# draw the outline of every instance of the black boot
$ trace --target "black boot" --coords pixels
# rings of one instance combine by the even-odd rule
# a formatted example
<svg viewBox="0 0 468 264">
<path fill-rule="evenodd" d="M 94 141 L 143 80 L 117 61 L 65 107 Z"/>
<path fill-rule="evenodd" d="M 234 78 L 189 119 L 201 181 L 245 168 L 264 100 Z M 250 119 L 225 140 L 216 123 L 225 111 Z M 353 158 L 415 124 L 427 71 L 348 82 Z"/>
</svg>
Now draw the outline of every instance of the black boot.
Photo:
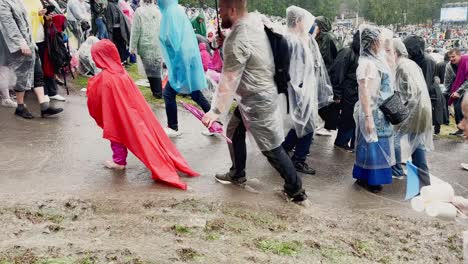
<svg viewBox="0 0 468 264">
<path fill-rule="evenodd" d="M 41 117 L 44 118 L 58 114 L 64 111 L 62 110 L 64 109 L 60 108 L 49 107 L 45 110 L 42 110 L 41 113 Z"/>
</svg>

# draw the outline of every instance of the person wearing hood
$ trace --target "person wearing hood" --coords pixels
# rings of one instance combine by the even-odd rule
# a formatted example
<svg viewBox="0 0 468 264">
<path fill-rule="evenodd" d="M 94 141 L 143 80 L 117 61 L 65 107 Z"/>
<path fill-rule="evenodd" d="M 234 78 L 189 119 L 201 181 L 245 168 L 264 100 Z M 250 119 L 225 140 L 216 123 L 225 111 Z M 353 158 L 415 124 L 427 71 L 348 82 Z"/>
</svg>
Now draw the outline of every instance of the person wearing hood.
<svg viewBox="0 0 468 264">
<path fill-rule="evenodd" d="M 422 70 L 431 99 L 433 124 L 435 128 L 435 132 L 439 130 L 444 121 L 444 101 L 443 94 L 441 90 L 439 85 L 435 83 L 436 71 L 436 63 L 429 55 L 424 52 L 425 48 L 425 42 L 423 38 L 418 36 L 410 36 L 403 41 L 407 49 L 409 59 L 413 60 Z"/>
<path fill-rule="evenodd" d="M 315 30 L 316 40 L 320 48 L 321 53 L 327 69 L 329 69 L 332 64 L 337 56 L 339 49 L 340 51 L 340 46 L 335 35 L 332 31 L 332 25 L 331 21 L 327 18 L 322 16 L 316 17 L 316 23 Z"/>
<path fill-rule="evenodd" d="M 282 145 L 288 153 L 295 149 L 294 153 L 291 159 L 297 171 L 308 174 L 313 175 L 317 172 L 306 163 L 306 159 L 313 141 L 316 119 L 318 115 L 317 94 L 317 89 L 315 75 L 314 59 L 312 55 L 312 50 L 310 46 L 310 39 L 307 29 L 311 27 L 315 19 L 311 13 L 301 8 L 294 6 L 289 6 L 286 11 L 287 31 L 285 35 L 288 43 L 291 56 L 290 69 L 290 73 L 291 78 L 288 89 L 289 111 L 288 119 L 290 119 L 292 126 L 287 135 Z"/>
<path fill-rule="evenodd" d="M 430 151 L 434 149 L 433 141 L 432 120 L 432 110 L 429 93 L 426 87 L 424 76 L 420 68 L 414 61 L 408 59 L 408 53 L 404 44 L 399 38 L 395 38 L 388 52 L 395 62 L 396 66 L 395 73 L 395 91 L 398 92 L 403 103 L 409 111 L 409 116 L 401 123 L 395 126 L 395 155 L 396 163 L 392 168 L 394 178 L 401 178 L 405 175 L 402 166 L 402 161 L 407 161 L 411 155 L 412 163 L 416 166 L 421 188 L 430 184 L 430 180 L 429 171 L 426 159 L 426 152 Z M 402 157 L 402 148 L 410 151 L 408 157 Z"/>
<path fill-rule="evenodd" d="M 207 30 L 205 18 L 204 11 L 200 11 L 197 17 L 191 21 L 191 23 L 195 32 L 195 34 L 200 35 L 206 38 L 207 36 Z"/>
<path fill-rule="evenodd" d="M 79 70 L 80 74 L 87 76 L 92 76 L 96 75 L 100 71 L 96 66 L 92 58 L 91 52 L 92 46 L 98 42 L 99 40 L 97 37 L 91 36 L 83 43 L 78 51 L 79 66 Z"/>
<path fill-rule="evenodd" d="M 90 4 L 92 19 L 92 33 L 99 39 L 104 39 L 108 38 L 108 34 L 106 24 L 106 20 L 105 16 L 107 7 L 108 5 L 108 1 L 106 0 L 90 0 Z"/>
<path fill-rule="evenodd" d="M 116 46 L 119 52 L 120 57 L 122 63 L 126 62 L 128 56 L 127 49 L 130 39 L 130 28 L 128 20 L 119 7 L 118 0 L 108 0 L 108 6 L 106 10 L 106 24 L 109 38 Z"/>
<path fill-rule="evenodd" d="M 391 167 L 395 164 L 393 139 L 394 133 L 393 126 L 380 109 L 379 105 L 394 94 L 394 80 L 393 75 L 384 54 L 383 44 L 384 40 L 392 38 L 392 33 L 376 27 L 368 25 L 363 25 L 360 27 L 361 41 L 360 45 L 361 51 L 356 76 L 359 87 L 359 100 L 356 107 L 355 118 L 357 126 L 356 139 L 356 147 L 355 164 L 353 170 L 353 176 L 356 180 L 356 183 L 374 193 L 382 192 L 383 184 L 392 184 L 392 171 Z"/>
<path fill-rule="evenodd" d="M 89 80 L 87 89 L 88 109 L 91 116 L 103 130 L 103 138 L 109 139 L 113 153 L 113 160 L 105 163 L 106 168 L 121 170 L 125 169 L 128 149 L 145 164 L 152 174 L 153 179 L 181 189 L 186 190 L 188 186 L 180 178 L 177 171 L 182 172 L 192 177 L 200 175 L 191 169 L 188 164 L 165 133 L 142 94 L 122 65 L 115 45 L 110 40 L 101 40 L 92 47 L 91 52 L 93 60 L 102 71 Z"/>
<path fill-rule="evenodd" d="M 0 54 L 2 55 L 0 59 L 6 66 L 15 72 L 17 79 L 14 89 L 16 93 L 17 106 L 14 114 L 26 119 L 35 118 L 28 109 L 24 102 L 24 99 L 26 91 L 33 89 L 39 103 L 42 117 L 47 117 L 61 113 L 64 109 L 51 107 L 44 94 L 44 77 L 41 64 L 33 37 L 32 27 L 30 23 L 29 15 L 21 1 L 12 0 L 0 0 Z"/>
<path fill-rule="evenodd" d="M 360 52 L 360 33 L 358 30 L 354 35 L 351 47 L 344 48 L 339 52 L 335 61 L 330 68 L 329 71 L 330 78 L 332 82 L 335 103 L 339 104 L 340 113 L 337 136 L 334 145 L 337 147 L 349 152 L 353 152 L 355 147 L 355 132 L 356 124 L 353 117 L 355 105 L 359 99 L 358 90 L 358 83 L 356 77 L 356 73 Z"/>
<path fill-rule="evenodd" d="M 286 151 L 282 146 L 284 139 L 283 123 L 279 106 L 277 88 L 274 80 L 275 68 L 273 54 L 263 22 L 259 16 L 248 12 L 247 0 L 220 0 L 220 14 L 222 21 L 222 28 L 232 30 L 223 43 L 223 38 L 219 39 L 219 46 L 224 46 L 224 66 L 222 76 L 213 98 L 213 107 L 202 119 L 203 123 L 208 127 L 218 120 L 221 114 L 228 111 L 235 95 L 238 105 L 227 126 L 226 134 L 233 142 L 228 145 L 233 167 L 226 173 L 216 175 L 215 179 L 222 184 L 246 185 L 246 173 L 247 149 L 246 142 L 246 135 L 247 131 L 251 134 L 263 154 L 284 180 L 284 187 L 283 191 L 290 201 L 300 204 L 307 200 L 306 192 L 302 187 L 302 181 Z"/>
<path fill-rule="evenodd" d="M 188 94 L 201 107 L 204 112 L 208 112 L 212 106 L 206 99 L 201 90 L 207 88 L 208 86 L 203 67 L 197 40 L 191 24 L 183 9 L 178 6 L 178 0 L 159 0 L 158 4 L 160 8 L 162 16 L 159 38 L 164 61 L 168 69 L 169 79 L 163 92 L 163 96 L 165 103 L 168 125 L 166 131 L 170 137 L 177 137 L 181 135 L 178 124 L 178 119 L 176 98 L 177 94 Z"/>
<path fill-rule="evenodd" d="M 202 61 L 203 66 L 205 73 L 208 71 L 210 63 L 211 63 L 211 59 L 212 59 L 210 54 L 207 50 L 207 45 L 204 43 L 199 43 L 199 48 Z"/>
<path fill-rule="evenodd" d="M 141 6 L 136 10 L 132 26 L 130 45 L 130 50 L 132 54 L 138 54 L 141 58 L 150 86 L 153 96 L 158 99 L 162 99 L 162 82 L 161 77 L 162 57 L 159 39 L 161 16 L 160 12 L 154 2 L 154 0 L 143 0 Z"/>
</svg>

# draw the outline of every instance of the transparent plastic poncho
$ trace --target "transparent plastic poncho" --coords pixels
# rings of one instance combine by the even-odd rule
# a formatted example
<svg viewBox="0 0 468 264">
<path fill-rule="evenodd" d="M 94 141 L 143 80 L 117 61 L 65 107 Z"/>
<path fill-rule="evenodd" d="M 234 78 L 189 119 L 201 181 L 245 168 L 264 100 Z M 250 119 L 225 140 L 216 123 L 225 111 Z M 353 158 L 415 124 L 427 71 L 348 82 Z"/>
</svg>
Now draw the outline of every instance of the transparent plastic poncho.
<svg viewBox="0 0 468 264">
<path fill-rule="evenodd" d="M 405 46 L 400 39 L 393 39 L 393 52 L 397 56 L 395 72 L 395 91 L 399 93 L 403 103 L 408 109 L 410 114 L 408 118 L 400 124 L 394 127 L 396 134 L 396 144 L 400 144 L 402 150 L 406 150 L 407 153 L 403 152 L 402 155 L 403 160 L 408 159 L 415 150 L 419 148 L 429 151 L 434 149 L 433 139 L 432 118 L 432 112 L 431 101 L 422 70 L 415 62 L 407 58 L 408 54 Z"/>
<path fill-rule="evenodd" d="M 81 46 L 78 51 L 79 65 L 79 72 L 83 75 L 94 75 L 100 72 L 101 70 L 97 68 L 92 58 L 91 53 L 91 49 L 93 45 L 99 41 L 99 39 L 93 36 L 91 36 L 87 38 L 87 39 Z"/>
<path fill-rule="evenodd" d="M 169 73 L 169 81 L 173 89 L 180 93 L 189 94 L 194 91 L 205 89 L 207 85 L 196 37 L 191 24 L 183 9 L 179 8 L 177 0 L 159 0 L 158 4 L 160 8 L 162 16 L 160 31 L 160 41 L 163 58 Z"/>
<path fill-rule="evenodd" d="M 0 1 L 0 42 L 1 56 L 0 61 L 15 72 L 18 78 L 17 89 L 24 90 L 29 90 L 33 87 L 34 73 L 34 65 L 36 57 L 35 46 L 32 37 L 31 27 L 26 10 L 21 2 L 17 1 Z M 21 55 L 21 44 L 27 44 L 31 50 L 32 54 L 31 56 L 25 56 Z"/>
<path fill-rule="evenodd" d="M 284 134 L 282 120 L 278 105 L 278 97 L 277 88 L 273 79 L 275 70 L 272 50 L 261 19 L 257 14 L 249 14 L 234 25 L 224 44 L 224 67 L 220 82 L 214 96 L 212 106 L 222 112 L 227 112 L 235 95 L 240 112 L 247 130 L 253 137 L 261 151 L 268 151 L 279 147 L 284 139 Z"/>
<path fill-rule="evenodd" d="M 393 35 L 390 31 L 372 26 L 363 24 L 360 28 L 360 42 L 361 48 L 359 61 L 359 65 L 356 72 L 359 88 L 359 100 L 355 107 L 356 135 L 356 165 L 364 169 L 382 169 L 391 167 L 395 162 L 395 154 L 393 142 L 394 133 L 392 124 L 386 119 L 379 107 L 385 100 L 394 94 L 394 79 L 393 72 L 388 65 L 383 43 L 388 39 L 392 39 Z"/>
<path fill-rule="evenodd" d="M 312 49 L 310 45 L 311 41 L 307 30 L 314 24 L 314 17 L 307 11 L 301 8 L 294 6 L 287 8 L 287 29 L 285 35 L 289 45 L 291 56 L 291 60 L 289 73 L 291 78 L 288 89 L 289 111 L 289 116 L 292 120 L 292 125 L 298 137 L 300 138 L 313 132 L 316 125 L 316 121 L 318 117 L 317 88 L 318 83 L 316 78 L 315 63 Z"/>
<path fill-rule="evenodd" d="M 136 50 L 138 55 L 141 57 L 141 61 L 144 67 L 145 75 L 149 77 L 159 78 L 161 77 L 162 55 L 159 41 L 160 29 L 161 15 L 159 10 L 155 4 L 151 4 L 144 2 L 142 2 L 140 7 L 136 11 L 133 20 L 130 42 L 130 50 Z"/>
</svg>

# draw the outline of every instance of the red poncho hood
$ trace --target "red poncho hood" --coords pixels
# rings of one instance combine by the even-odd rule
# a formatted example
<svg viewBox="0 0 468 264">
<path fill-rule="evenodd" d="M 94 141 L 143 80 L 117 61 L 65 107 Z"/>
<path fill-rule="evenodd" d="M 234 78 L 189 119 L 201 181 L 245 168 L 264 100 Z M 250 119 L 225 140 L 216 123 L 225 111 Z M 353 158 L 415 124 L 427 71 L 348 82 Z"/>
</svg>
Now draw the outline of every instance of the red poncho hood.
<svg viewBox="0 0 468 264">
<path fill-rule="evenodd" d="M 110 140 L 124 145 L 137 157 L 143 162 L 152 173 L 152 178 L 185 190 L 187 186 L 180 179 L 176 171 L 180 171 L 190 176 L 198 176 L 196 172 L 192 170 L 168 137 L 138 88 L 122 66 L 118 52 L 114 44 L 108 40 L 101 40 L 92 47 L 91 51 L 92 57 L 97 67 L 101 68 L 102 72 L 89 80 L 87 92 L 89 113 L 103 130 L 103 137 Z"/>
</svg>

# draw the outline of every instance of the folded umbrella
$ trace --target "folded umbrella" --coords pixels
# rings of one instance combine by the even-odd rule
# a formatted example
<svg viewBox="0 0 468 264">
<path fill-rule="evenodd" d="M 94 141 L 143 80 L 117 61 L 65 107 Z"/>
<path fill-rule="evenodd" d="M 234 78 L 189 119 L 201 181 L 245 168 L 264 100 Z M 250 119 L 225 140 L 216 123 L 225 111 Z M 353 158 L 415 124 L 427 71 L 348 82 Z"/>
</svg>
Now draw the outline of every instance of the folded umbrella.
<svg viewBox="0 0 468 264">
<path fill-rule="evenodd" d="M 204 115 L 204 112 L 195 106 L 192 105 L 187 103 L 182 102 L 182 104 L 186 110 L 187 109 L 190 112 L 198 119 L 201 121 Z M 227 141 L 228 143 L 232 144 L 232 143 L 231 139 L 230 139 L 223 134 L 223 130 L 222 125 L 218 122 L 214 122 L 208 129 L 210 133 L 214 133 L 222 135 Z"/>
</svg>

